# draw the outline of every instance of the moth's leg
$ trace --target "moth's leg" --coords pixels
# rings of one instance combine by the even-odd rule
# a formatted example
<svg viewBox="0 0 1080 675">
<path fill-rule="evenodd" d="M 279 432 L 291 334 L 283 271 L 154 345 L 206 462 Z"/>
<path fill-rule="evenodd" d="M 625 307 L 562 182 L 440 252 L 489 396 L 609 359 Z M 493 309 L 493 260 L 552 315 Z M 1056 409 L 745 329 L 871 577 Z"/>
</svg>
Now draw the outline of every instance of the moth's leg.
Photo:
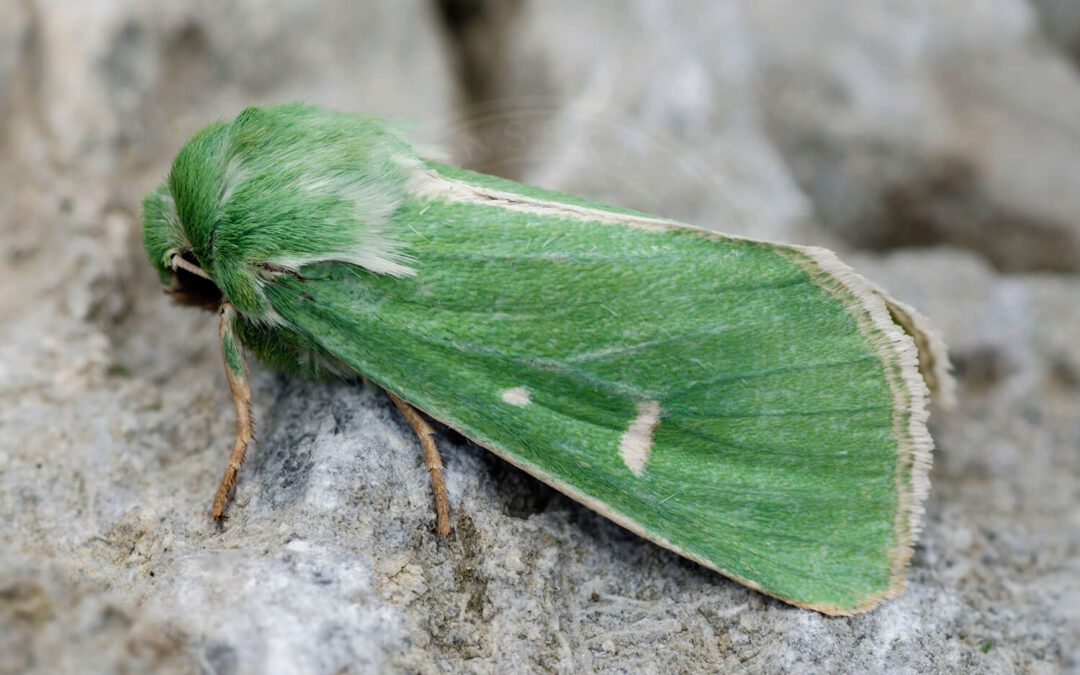
<svg viewBox="0 0 1080 675">
<path fill-rule="evenodd" d="M 434 430 L 423 417 L 418 410 L 391 392 L 387 391 L 391 399 L 404 415 L 419 438 L 427 468 L 430 474 L 435 501 L 437 519 L 436 530 L 439 534 L 444 536 L 448 535 L 450 530 L 449 519 L 449 509 L 446 486 L 442 473 L 443 466 L 440 455 L 434 440 Z"/>
<path fill-rule="evenodd" d="M 244 460 L 248 443 L 253 439 L 253 420 L 250 403 L 250 389 L 245 365 L 241 348 L 234 331 L 234 322 L 237 315 L 232 303 L 225 302 L 220 311 L 220 326 L 219 331 L 226 374 L 236 409 L 236 436 L 225 473 L 215 496 L 211 515 L 215 519 L 225 518 L 225 510 L 230 492 L 236 481 L 237 474 Z"/>
</svg>

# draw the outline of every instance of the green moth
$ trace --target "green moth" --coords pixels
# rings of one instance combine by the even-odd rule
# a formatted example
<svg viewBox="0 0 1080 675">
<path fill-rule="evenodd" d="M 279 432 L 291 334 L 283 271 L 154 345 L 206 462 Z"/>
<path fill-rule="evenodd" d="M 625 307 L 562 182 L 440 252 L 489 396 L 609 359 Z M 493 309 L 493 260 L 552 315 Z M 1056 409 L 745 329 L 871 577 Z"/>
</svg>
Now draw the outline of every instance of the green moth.
<svg viewBox="0 0 1080 675">
<path fill-rule="evenodd" d="M 244 347 L 271 366 L 303 376 L 365 377 L 388 391 L 419 435 L 434 487 L 439 532 L 449 531 L 446 492 L 427 414 L 629 530 L 733 579 L 793 604 L 831 614 L 859 613 L 902 591 L 927 492 L 932 443 L 926 428 L 929 389 L 948 385 L 945 353 L 920 316 L 856 274 L 829 251 L 735 237 L 423 160 L 391 125 L 377 118 L 294 104 L 244 110 L 235 120 L 206 126 L 179 151 L 166 182 L 144 200 L 144 245 L 151 261 L 179 300 L 218 309 L 225 368 L 238 412 L 237 437 L 212 513 L 220 518 L 252 434 Z"/>
</svg>

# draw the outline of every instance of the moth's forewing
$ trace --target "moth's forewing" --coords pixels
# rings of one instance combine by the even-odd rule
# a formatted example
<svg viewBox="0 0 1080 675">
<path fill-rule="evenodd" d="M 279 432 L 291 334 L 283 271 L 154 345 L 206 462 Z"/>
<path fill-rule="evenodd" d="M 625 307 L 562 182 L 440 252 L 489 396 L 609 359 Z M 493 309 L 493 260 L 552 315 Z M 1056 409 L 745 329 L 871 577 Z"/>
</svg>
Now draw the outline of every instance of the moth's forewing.
<svg viewBox="0 0 1080 675">
<path fill-rule="evenodd" d="M 827 252 L 736 239 L 608 209 L 523 187 L 515 197 L 512 184 L 432 165 L 432 184 L 420 184 L 395 216 L 417 273 L 404 279 L 366 273 L 336 263 L 306 267 L 303 280 L 285 277 L 266 290 L 280 315 L 358 371 L 537 477 L 633 531 L 739 581 L 796 604 L 832 613 L 860 612 L 901 591 L 925 493 L 930 444 L 925 428 L 926 387 L 918 373 L 915 342 L 892 320 L 880 295 Z"/>
</svg>

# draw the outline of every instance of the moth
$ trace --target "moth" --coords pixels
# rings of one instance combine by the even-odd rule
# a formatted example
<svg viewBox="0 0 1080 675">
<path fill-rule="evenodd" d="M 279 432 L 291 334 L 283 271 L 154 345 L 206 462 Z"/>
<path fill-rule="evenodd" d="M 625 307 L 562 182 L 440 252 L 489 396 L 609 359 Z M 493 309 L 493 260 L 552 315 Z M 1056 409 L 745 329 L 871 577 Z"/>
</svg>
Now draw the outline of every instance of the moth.
<svg viewBox="0 0 1080 675">
<path fill-rule="evenodd" d="M 144 199 L 144 246 L 150 260 L 177 300 L 217 310 L 224 365 L 238 415 L 235 441 L 211 514 L 222 518 L 253 430 L 245 350 L 283 372 L 312 377 L 366 378 L 386 390 L 417 433 L 432 480 L 438 533 L 450 532 L 448 497 L 429 418 L 440 421 L 514 465 L 633 532 L 756 590 L 829 615 L 859 613 L 902 591 L 929 486 L 932 441 L 926 427 L 929 390 L 948 386 L 946 353 L 921 316 L 857 274 L 826 250 L 739 238 L 430 161 L 419 156 L 393 125 L 374 117 L 292 104 L 243 110 L 234 120 L 206 126 L 178 152 L 166 181 Z"/>
</svg>

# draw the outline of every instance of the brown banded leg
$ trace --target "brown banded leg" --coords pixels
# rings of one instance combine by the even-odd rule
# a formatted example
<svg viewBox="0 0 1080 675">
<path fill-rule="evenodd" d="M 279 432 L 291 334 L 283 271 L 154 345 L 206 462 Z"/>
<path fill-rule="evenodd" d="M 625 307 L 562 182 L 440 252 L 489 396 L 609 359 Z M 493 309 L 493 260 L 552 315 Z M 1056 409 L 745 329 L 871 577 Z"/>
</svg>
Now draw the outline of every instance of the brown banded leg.
<svg viewBox="0 0 1080 675">
<path fill-rule="evenodd" d="M 225 473 L 215 496 L 211 515 L 215 519 L 225 518 L 225 510 L 230 492 L 236 481 L 238 472 L 244 460 L 248 443 L 253 439 L 253 420 L 250 404 L 250 389 L 242 352 L 233 329 L 233 322 L 236 316 L 235 308 L 227 301 L 220 310 L 221 319 L 219 331 L 226 374 L 236 409 L 236 436 Z"/>
<path fill-rule="evenodd" d="M 407 419 L 419 439 L 422 448 L 426 466 L 430 474 L 435 503 L 437 520 L 436 525 L 436 532 L 441 535 L 448 536 L 450 530 L 449 519 L 449 509 L 446 486 L 442 473 L 443 465 L 434 438 L 434 430 L 417 409 L 391 392 L 387 391 L 391 399 Z"/>
</svg>

